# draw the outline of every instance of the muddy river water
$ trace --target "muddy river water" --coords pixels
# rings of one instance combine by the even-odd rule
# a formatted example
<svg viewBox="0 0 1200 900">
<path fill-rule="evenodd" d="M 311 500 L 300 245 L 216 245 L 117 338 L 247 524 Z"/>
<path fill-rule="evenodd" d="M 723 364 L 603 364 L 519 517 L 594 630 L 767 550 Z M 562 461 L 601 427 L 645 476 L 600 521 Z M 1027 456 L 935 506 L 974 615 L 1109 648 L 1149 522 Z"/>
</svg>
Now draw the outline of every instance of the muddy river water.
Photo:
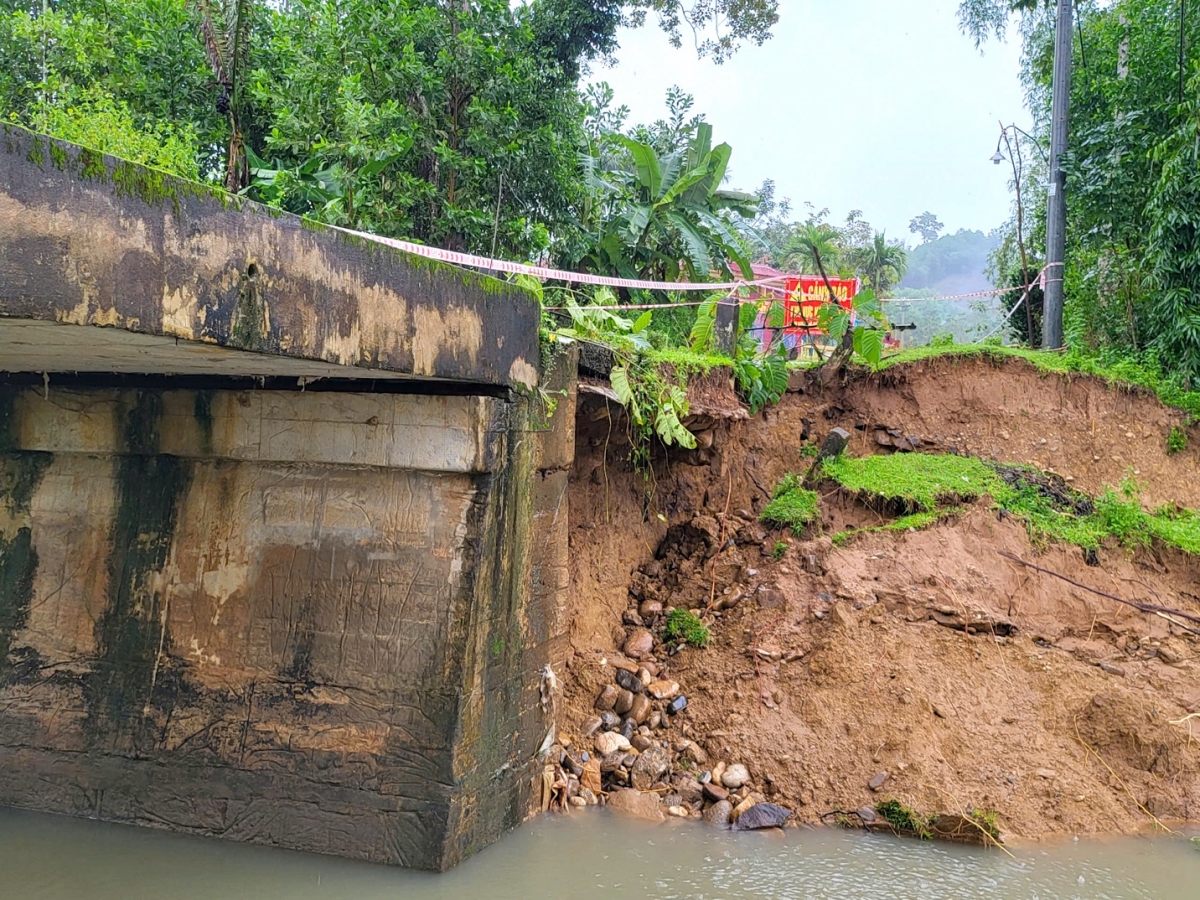
<svg viewBox="0 0 1200 900">
<path fill-rule="evenodd" d="M 651 827 L 614 819 L 599 811 L 567 817 L 542 817 L 447 874 L 434 875 L 111 825 L 0 810 L 0 897 L 28 900 L 375 900 L 589 898 L 828 898 L 832 900 L 955 900 L 986 898 L 1005 900 L 1195 900 L 1200 897 L 1200 848 L 1184 839 L 1138 838 L 1069 841 L 1015 849 L 1015 860 L 999 852 L 832 831 L 789 830 L 785 836 L 718 833 L 685 823 Z"/>
</svg>

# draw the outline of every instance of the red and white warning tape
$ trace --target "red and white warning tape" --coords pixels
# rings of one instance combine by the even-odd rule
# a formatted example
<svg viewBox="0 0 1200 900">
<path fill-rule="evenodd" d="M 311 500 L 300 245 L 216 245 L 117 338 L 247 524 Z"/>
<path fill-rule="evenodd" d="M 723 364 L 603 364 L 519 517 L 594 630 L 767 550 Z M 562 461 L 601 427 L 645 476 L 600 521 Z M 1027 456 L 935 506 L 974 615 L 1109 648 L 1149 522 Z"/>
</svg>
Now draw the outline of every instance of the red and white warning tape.
<svg viewBox="0 0 1200 900">
<path fill-rule="evenodd" d="M 721 283 L 665 282 L 612 277 L 561 270 L 488 258 L 346 229 L 339 229 L 355 236 L 387 245 L 401 251 L 454 265 L 477 269 L 527 275 L 543 279 L 556 280 L 574 284 L 586 284 L 633 289 L 682 291 L 716 291 L 764 285 L 783 280 L 783 276 L 754 280 L 743 280 Z"/>
<path fill-rule="evenodd" d="M 562 281 L 571 284 L 585 284 L 632 289 L 682 291 L 732 291 L 739 288 L 775 285 L 796 277 L 791 275 L 781 275 L 752 280 L 739 280 L 721 283 L 701 282 L 668 282 L 611 277 L 556 269 L 489 258 L 338 227 L 338 230 L 412 254 L 453 265 L 488 271 L 527 275 L 541 279 Z M 939 301 L 998 295 L 1022 288 L 998 288 L 991 290 L 926 298 L 884 298 L 881 303 Z M 652 309 L 696 305 L 705 301 L 691 303 L 668 303 L 633 305 L 621 305 L 627 309 Z M 1044 283 L 1045 271 L 1038 277 Z"/>
</svg>

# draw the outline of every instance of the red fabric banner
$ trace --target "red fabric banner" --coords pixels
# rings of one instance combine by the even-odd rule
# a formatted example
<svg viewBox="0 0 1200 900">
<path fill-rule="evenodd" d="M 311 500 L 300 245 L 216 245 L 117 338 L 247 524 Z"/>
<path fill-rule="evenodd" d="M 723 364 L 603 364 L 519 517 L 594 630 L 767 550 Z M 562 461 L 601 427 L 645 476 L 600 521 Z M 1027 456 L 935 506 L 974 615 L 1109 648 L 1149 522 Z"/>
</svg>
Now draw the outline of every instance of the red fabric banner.
<svg viewBox="0 0 1200 900">
<path fill-rule="evenodd" d="M 823 278 L 819 276 L 801 276 L 788 279 L 786 283 L 785 318 L 785 334 L 821 334 L 818 324 L 819 309 L 828 301 L 828 290 Z M 830 279 L 829 284 L 839 305 L 848 310 L 852 308 L 852 300 L 858 293 L 860 282 L 856 279 Z"/>
</svg>

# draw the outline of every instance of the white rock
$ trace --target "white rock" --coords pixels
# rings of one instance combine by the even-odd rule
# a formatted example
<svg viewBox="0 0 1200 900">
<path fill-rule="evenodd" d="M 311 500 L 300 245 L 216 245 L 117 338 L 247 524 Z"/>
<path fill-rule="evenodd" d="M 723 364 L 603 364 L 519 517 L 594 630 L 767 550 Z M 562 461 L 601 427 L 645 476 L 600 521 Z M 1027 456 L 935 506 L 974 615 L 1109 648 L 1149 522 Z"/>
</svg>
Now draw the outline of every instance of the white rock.
<svg viewBox="0 0 1200 900">
<path fill-rule="evenodd" d="M 656 699 L 661 700 L 671 700 L 679 694 L 680 690 L 680 685 L 676 682 L 664 680 L 651 681 L 647 687 L 648 692 Z"/>
<path fill-rule="evenodd" d="M 604 732 L 597 736 L 595 740 L 595 746 L 597 753 L 601 756 L 606 756 L 611 753 L 618 751 L 629 751 L 632 747 L 630 741 L 620 734 L 615 732 Z"/>
<path fill-rule="evenodd" d="M 726 768 L 725 772 L 721 775 L 721 783 L 727 788 L 735 790 L 741 787 L 750 781 L 750 773 L 744 764 L 732 764 Z"/>
</svg>

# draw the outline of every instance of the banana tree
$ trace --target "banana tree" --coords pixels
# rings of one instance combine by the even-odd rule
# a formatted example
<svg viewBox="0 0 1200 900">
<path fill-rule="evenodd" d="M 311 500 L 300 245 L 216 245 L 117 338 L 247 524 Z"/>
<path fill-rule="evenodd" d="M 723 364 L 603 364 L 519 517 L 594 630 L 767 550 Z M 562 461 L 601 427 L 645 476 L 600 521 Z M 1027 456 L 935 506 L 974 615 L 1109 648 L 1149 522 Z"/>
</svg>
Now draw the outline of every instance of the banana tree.
<svg viewBox="0 0 1200 900">
<path fill-rule="evenodd" d="M 727 143 L 712 147 L 712 126 L 700 122 L 693 138 L 684 150 L 659 155 L 651 145 L 617 133 L 607 136 L 612 152 L 601 146 L 584 157 L 583 164 L 588 193 L 583 219 L 591 239 L 575 265 L 588 271 L 634 278 L 700 281 L 708 280 L 714 272 L 729 278 L 733 265 L 745 278 L 752 275 L 747 249 L 749 245 L 741 230 L 757 209 L 758 197 L 721 188 L 732 152 Z"/>
</svg>

